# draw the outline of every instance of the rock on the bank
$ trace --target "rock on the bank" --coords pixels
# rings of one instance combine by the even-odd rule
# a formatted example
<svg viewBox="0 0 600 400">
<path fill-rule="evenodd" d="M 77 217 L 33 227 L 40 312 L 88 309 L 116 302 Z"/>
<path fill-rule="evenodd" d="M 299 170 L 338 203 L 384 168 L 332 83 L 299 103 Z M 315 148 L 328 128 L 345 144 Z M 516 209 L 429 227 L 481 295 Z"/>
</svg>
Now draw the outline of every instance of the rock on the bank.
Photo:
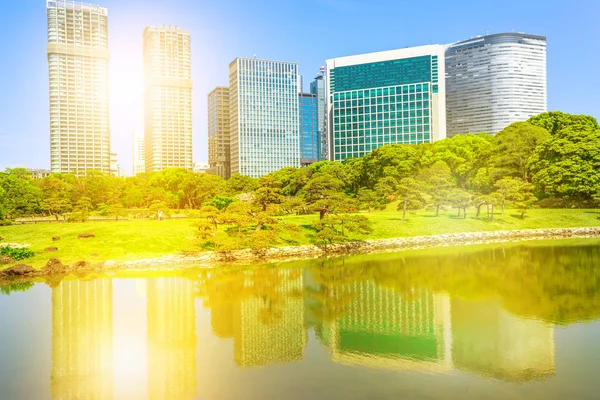
<svg viewBox="0 0 600 400">
<path fill-rule="evenodd" d="M 34 268 L 28 265 L 24 264 L 19 264 L 14 266 L 13 266 L 4 270 L 5 271 L 1 271 L 0 275 L 7 276 L 19 276 L 32 274 L 36 272 Z"/>
</svg>

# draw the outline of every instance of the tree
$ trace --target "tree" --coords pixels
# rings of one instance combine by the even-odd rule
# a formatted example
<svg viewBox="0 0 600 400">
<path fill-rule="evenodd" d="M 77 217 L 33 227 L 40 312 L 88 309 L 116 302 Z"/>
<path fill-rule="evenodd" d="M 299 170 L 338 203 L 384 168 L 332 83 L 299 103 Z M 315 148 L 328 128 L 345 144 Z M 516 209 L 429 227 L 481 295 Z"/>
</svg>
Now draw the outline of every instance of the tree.
<svg viewBox="0 0 600 400">
<path fill-rule="evenodd" d="M 548 195 L 564 198 L 580 200 L 588 200 L 592 198 L 596 188 L 600 183 L 600 129 L 576 130 L 572 128 L 566 127 L 559 131 L 550 139 L 537 147 L 530 160 L 530 166 L 533 177 L 533 182 L 538 192 Z"/>
<path fill-rule="evenodd" d="M 367 217 L 361 215 L 341 214 L 335 215 L 327 215 L 312 225 L 317 229 L 317 233 L 315 236 L 315 242 L 318 244 L 330 244 L 347 240 L 346 239 L 346 232 L 350 232 L 364 234 L 368 234 L 372 232 L 372 229 L 369 221 Z"/>
<path fill-rule="evenodd" d="M 42 192 L 34 183 L 30 173 L 26 170 L 21 168 L 15 169 L 7 169 L 5 173 L 0 173 L 0 187 L 2 190 L 4 199 L 2 208 L 6 217 L 13 218 L 33 214 L 39 212 Z"/>
<path fill-rule="evenodd" d="M 368 189 L 364 188 L 360 188 L 357 195 L 357 199 L 361 208 L 366 208 L 370 214 L 372 208 L 378 207 L 381 203 L 381 197 L 377 195 L 375 191 Z"/>
<path fill-rule="evenodd" d="M 72 196 L 72 185 L 60 179 L 60 176 L 52 175 L 43 179 L 39 179 L 37 183 L 42 192 L 41 209 L 54 216 L 58 220 L 59 216 L 71 210 L 72 206 L 71 200 Z"/>
<path fill-rule="evenodd" d="M 77 221 L 83 222 L 87 221 L 89 217 L 89 213 L 93 210 L 93 206 L 90 197 L 81 197 L 76 203 L 73 209 L 75 215 L 71 218 Z"/>
<path fill-rule="evenodd" d="M 477 172 L 481 168 L 487 165 L 489 159 L 495 150 L 495 144 L 493 136 L 485 134 L 470 134 L 466 135 L 457 135 L 447 139 L 433 143 L 433 161 L 444 161 L 449 168 L 452 176 L 459 188 L 469 189 L 470 180 Z"/>
<path fill-rule="evenodd" d="M 400 201 L 398 205 L 398 210 L 402 209 L 402 222 L 404 222 L 407 210 L 421 208 L 424 203 L 421 191 L 421 186 L 415 179 L 409 178 L 404 178 L 399 181 L 397 194 Z"/>
<path fill-rule="evenodd" d="M 313 177 L 306 185 L 299 194 L 303 197 L 310 209 L 319 212 L 320 220 L 328 213 L 349 211 L 353 206 L 353 202 L 345 194 L 341 192 L 343 186 L 343 182 L 330 173 L 315 173 Z"/>
<path fill-rule="evenodd" d="M 466 218 L 466 213 L 467 207 L 471 204 L 472 196 L 468 191 L 459 188 L 455 188 L 450 191 L 449 200 L 453 207 L 458 209 L 458 217 L 460 217 L 461 209 L 463 212 L 463 218 L 467 219 Z"/>
<path fill-rule="evenodd" d="M 375 191 L 379 197 L 385 202 L 391 202 L 395 197 L 397 191 L 398 181 L 393 177 L 382 177 L 375 186 Z"/>
<path fill-rule="evenodd" d="M 431 166 L 423 169 L 418 176 L 418 181 L 423 182 L 423 186 L 429 197 L 429 201 L 436 211 L 436 217 L 439 216 L 440 209 L 447 203 L 452 183 L 452 178 L 450 169 L 446 163 L 442 161 L 438 161 Z"/>
<path fill-rule="evenodd" d="M 226 182 L 226 191 L 229 196 L 232 196 L 243 193 L 252 192 L 257 189 L 257 180 L 248 176 L 242 175 L 238 173 L 234 173 Z"/>
<path fill-rule="evenodd" d="M 236 199 L 232 197 L 217 195 L 211 200 L 205 203 L 204 202 L 204 206 L 210 206 L 215 207 L 219 210 L 223 210 L 236 201 Z"/>
<path fill-rule="evenodd" d="M 592 131 L 597 129 L 600 127 L 597 121 L 594 117 L 586 115 L 574 115 L 556 111 L 552 111 L 539 114 L 530 118 L 527 122 L 535 126 L 543 128 L 547 130 L 553 136 L 558 134 L 565 129 L 579 131 Z"/>
<path fill-rule="evenodd" d="M 481 196 L 484 203 L 488 208 L 488 221 L 493 222 L 495 218 L 494 219 L 495 213 L 495 206 L 500 205 L 503 199 L 497 192 L 494 192 L 493 194 Z M 490 206 L 491 208 L 491 214 L 490 211 Z"/>
<path fill-rule="evenodd" d="M 279 193 L 281 192 L 278 184 L 272 176 L 268 175 L 262 177 L 259 181 L 260 187 L 254 191 L 254 197 L 253 202 L 262 208 L 262 211 L 266 211 L 267 207 L 272 204 L 280 204 L 284 201 L 284 197 Z"/>
<path fill-rule="evenodd" d="M 285 202 L 281 204 L 281 208 L 285 213 L 290 214 L 294 214 L 298 215 L 302 213 L 304 215 L 307 211 L 307 205 L 300 197 L 296 196 L 288 198 Z"/>
<path fill-rule="evenodd" d="M 530 158 L 537 146 L 551 138 L 550 133 L 545 129 L 527 122 L 517 122 L 510 125 L 501 131 L 496 136 L 496 140 L 498 144 L 497 149 L 491 159 L 491 163 L 496 168 L 495 175 L 504 177 L 511 176 L 527 181 L 529 180 L 529 175 L 528 162 Z"/>
<path fill-rule="evenodd" d="M 393 178 L 397 181 L 414 173 L 419 161 L 419 155 L 415 146 L 400 144 L 391 144 L 379 147 L 363 157 L 364 163 L 362 167 L 365 175 L 363 182 L 367 188 L 372 189 L 379 183 L 382 178 L 387 177 Z"/>
<path fill-rule="evenodd" d="M 501 215 L 504 215 L 506 201 L 511 201 L 515 199 L 521 188 L 524 183 L 520 180 L 512 177 L 509 177 L 498 180 L 493 187 L 497 190 L 495 192 L 500 203 L 501 207 Z"/>
<path fill-rule="evenodd" d="M 529 209 L 531 209 L 537 200 L 532 191 L 532 184 L 524 183 L 519 187 L 519 191 L 515 195 L 512 201 L 516 209 L 521 213 L 520 217 L 524 220 L 525 215 Z"/>
</svg>

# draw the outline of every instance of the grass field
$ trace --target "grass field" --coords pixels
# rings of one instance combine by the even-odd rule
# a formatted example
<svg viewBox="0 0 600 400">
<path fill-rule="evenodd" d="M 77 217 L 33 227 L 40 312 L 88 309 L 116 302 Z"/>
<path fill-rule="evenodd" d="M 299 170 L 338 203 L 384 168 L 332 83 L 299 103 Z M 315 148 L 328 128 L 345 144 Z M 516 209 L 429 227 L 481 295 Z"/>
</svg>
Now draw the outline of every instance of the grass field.
<svg viewBox="0 0 600 400">
<path fill-rule="evenodd" d="M 110 260 L 123 261 L 181 253 L 185 251 L 199 251 L 200 247 L 195 235 L 194 219 L 173 219 L 164 221 L 146 220 L 110 221 L 79 223 L 57 223 L 16 225 L 0 228 L 0 236 L 5 238 L 3 242 L 29 244 L 31 249 L 38 253 L 34 258 L 29 259 L 25 262 L 38 268 L 43 266 L 50 257 L 57 257 L 67 264 L 83 259 L 90 261 Z M 520 219 L 517 213 L 508 209 L 504 215 L 497 214 L 494 222 L 488 222 L 485 217 L 475 218 L 473 209 L 466 219 L 456 217 L 455 212 L 445 212 L 436 217 L 430 212 L 420 212 L 407 215 L 407 220 L 402 223 L 400 213 L 393 211 L 379 211 L 365 214 L 371 219 L 374 230 L 370 235 L 350 235 L 350 239 L 375 239 L 452 233 L 519 229 L 585 227 L 600 226 L 600 210 L 558 210 L 536 209 L 530 211 L 525 219 Z M 281 241 L 281 245 L 296 245 L 309 244 L 314 231 L 310 225 L 319 217 L 315 215 L 283 217 L 286 222 L 302 226 L 301 233 L 286 237 Z M 97 237 L 89 239 L 77 239 L 78 233 L 93 232 Z M 57 252 L 45 253 L 44 249 L 52 246 L 59 247 Z M 61 241 L 52 242 L 52 236 L 61 236 Z"/>
</svg>

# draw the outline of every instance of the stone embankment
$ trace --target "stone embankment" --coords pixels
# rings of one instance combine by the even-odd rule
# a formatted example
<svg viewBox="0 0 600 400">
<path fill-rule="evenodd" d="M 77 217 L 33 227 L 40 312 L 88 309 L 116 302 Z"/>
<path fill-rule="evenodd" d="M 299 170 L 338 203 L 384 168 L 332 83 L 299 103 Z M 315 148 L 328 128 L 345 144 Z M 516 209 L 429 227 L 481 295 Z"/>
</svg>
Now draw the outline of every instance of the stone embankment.
<svg viewBox="0 0 600 400">
<path fill-rule="evenodd" d="M 39 271 L 27 270 L 26 276 L 43 276 L 57 274 L 128 270 L 175 270 L 236 264 L 241 265 L 256 262 L 278 262 L 345 255 L 364 254 L 464 245 L 512 242 L 527 240 L 539 240 L 573 238 L 587 238 L 600 237 L 600 227 L 588 228 L 562 228 L 474 232 L 386 239 L 378 239 L 319 246 L 314 245 L 306 246 L 281 247 L 258 250 L 247 249 L 224 252 L 201 252 L 190 254 L 172 255 L 149 259 L 121 262 L 110 260 L 94 264 L 84 261 L 79 261 L 70 267 L 64 266 L 56 259 L 50 260 L 47 266 Z M 0 276 L 13 276 L 19 274 L 10 268 L 0 272 Z"/>
</svg>

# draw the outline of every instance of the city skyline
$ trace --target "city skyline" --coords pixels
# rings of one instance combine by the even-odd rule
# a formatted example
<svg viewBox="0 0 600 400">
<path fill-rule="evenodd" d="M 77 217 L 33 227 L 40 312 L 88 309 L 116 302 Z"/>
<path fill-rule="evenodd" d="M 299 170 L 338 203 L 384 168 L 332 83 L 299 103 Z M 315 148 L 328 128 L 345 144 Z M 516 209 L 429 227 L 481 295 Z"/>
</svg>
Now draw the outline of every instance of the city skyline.
<svg viewBox="0 0 600 400">
<path fill-rule="evenodd" d="M 314 41 L 323 36 L 321 32 L 284 40 L 285 35 L 273 35 L 278 29 L 289 33 L 291 21 L 307 18 L 316 7 L 338 12 L 355 19 L 362 15 L 373 16 L 380 7 L 360 7 L 361 2 L 342 2 L 318 1 L 303 6 L 275 5 L 271 12 L 261 16 L 271 2 L 251 6 L 233 2 L 204 5 L 205 13 L 193 13 L 200 10 L 199 6 L 183 0 L 170 5 L 153 4 L 150 11 L 138 12 L 140 4 L 134 1 L 124 5 L 111 0 L 97 2 L 109 13 L 109 50 L 111 54 L 111 88 L 123 87 L 114 82 L 135 86 L 141 67 L 142 40 L 141 33 L 147 25 L 176 24 L 190 30 L 191 36 L 206 37 L 209 33 L 212 41 L 199 40 L 191 53 L 208 60 L 193 68 L 192 76 L 203 76 L 194 89 L 193 119 L 194 160 L 207 160 L 206 95 L 213 87 L 227 84 L 226 64 L 234 57 L 256 53 L 262 58 L 286 60 L 299 63 L 300 72 L 305 78 L 304 91 L 326 58 L 434 43 L 452 43 L 480 34 L 516 31 L 548 36 L 548 109 L 598 116 L 598 102 L 591 93 L 578 90 L 584 86 L 598 86 L 599 77 L 589 72 L 598 54 L 590 52 L 591 61 L 582 64 L 569 62 L 586 47 L 585 41 L 579 41 L 579 37 L 592 37 L 599 27 L 584 22 L 599 5 L 590 2 L 588 7 L 570 8 L 566 2 L 556 2 L 554 7 L 538 8 L 535 2 L 524 5 L 509 2 L 491 16 L 485 7 L 467 14 L 470 23 L 456 26 L 451 17 L 459 12 L 448 5 L 440 5 L 433 17 L 434 27 L 425 32 L 414 29 L 418 21 L 411 21 L 395 35 L 366 35 L 350 34 L 343 38 L 333 37 L 322 47 L 315 47 Z M 0 168 L 23 166 L 35 168 L 49 168 L 49 137 L 47 64 L 41 60 L 46 42 L 45 0 L 26 4 L 11 4 L 2 16 L 2 30 L 25 33 L 16 44 L 5 40 L 1 49 L 13 62 L 1 67 L 8 92 L 15 95 L 0 97 L 0 104 L 5 116 L 0 123 L 0 137 L 7 150 L 0 159 Z M 111 89 L 111 151 L 119 154 L 121 164 L 131 171 L 131 133 L 140 123 L 141 117 L 131 110 L 132 98 L 141 99 L 141 87 L 138 94 L 134 89 L 118 95 Z M 218 26 L 219 18 L 235 5 L 239 11 L 233 18 L 237 24 L 230 33 Z M 244 15 L 260 18 L 275 15 L 292 15 L 255 29 L 256 21 L 246 23 Z M 282 13 L 282 8 L 295 8 L 297 13 Z M 381 2 L 382 7 L 395 8 L 391 2 Z M 342 22 L 332 21 L 332 32 Z M 562 24 L 558 27 L 552 21 L 560 17 Z M 538 18 L 529 18 L 534 10 Z M 392 28 L 381 25 L 384 31 Z M 323 15 L 316 22 L 325 20 Z"/>
</svg>

